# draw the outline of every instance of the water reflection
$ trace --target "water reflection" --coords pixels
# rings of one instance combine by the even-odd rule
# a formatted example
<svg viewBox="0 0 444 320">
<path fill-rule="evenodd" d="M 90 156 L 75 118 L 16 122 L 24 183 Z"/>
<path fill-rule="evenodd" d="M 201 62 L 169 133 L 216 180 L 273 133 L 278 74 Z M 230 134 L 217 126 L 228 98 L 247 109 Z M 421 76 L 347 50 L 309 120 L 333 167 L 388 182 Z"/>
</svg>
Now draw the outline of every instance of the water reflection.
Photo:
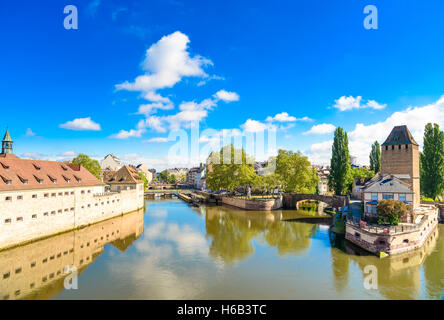
<svg viewBox="0 0 444 320">
<path fill-rule="evenodd" d="M 179 200 L 155 200 L 147 202 L 146 212 L 136 212 L 79 230 L 6 251 L 0 252 L 0 298 L 16 299 L 216 299 L 439 299 L 443 294 L 444 226 L 440 225 L 421 250 L 381 260 L 328 231 L 330 220 L 317 210 L 301 211 L 248 212 L 220 206 L 192 207 Z M 74 264 L 79 270 L 79 290 L 63 290 L 63 267 Z M 378 270 L 378 290 L 366 290 L 363 285 L 366 265 L 375 265 Z"/>
<path fill-rule="evenodd" d="M 64 289 L 63 281 L 66 276 L 63 269 L 67 266 L 72 265 L 78 269 L 79 275 L 101 255 L 106 244 L 111 244 L 121 251 L 125 251 L 143 233 L 143 210 L 121 216 L 78 230 L 56 236 L 23 246 L 0 252 L 0 291 L 0 298 L 7 299 L 49 299 Z"/>
</svg>

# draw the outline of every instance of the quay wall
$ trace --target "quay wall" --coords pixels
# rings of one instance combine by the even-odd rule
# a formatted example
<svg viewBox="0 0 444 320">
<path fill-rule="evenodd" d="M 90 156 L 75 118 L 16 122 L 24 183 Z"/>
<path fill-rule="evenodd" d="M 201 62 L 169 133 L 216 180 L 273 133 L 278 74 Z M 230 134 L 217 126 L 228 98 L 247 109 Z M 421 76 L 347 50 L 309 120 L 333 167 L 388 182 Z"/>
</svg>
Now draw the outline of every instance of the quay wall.
<svg viewBox="0 0 444 320">
<path fill-rule="evenodd" d="M 424 243 L 432 233 L 437 232 L 438 216 L 437 208 L 435 214 L 431 214 L 424 217 L 425 220 L 416 228 L 402 232 L 389 233 L 379 232 L 374 232 L 365 228 L 362 228 L 349 222 L 346 223 L 346 231 L 345 238 L 349 241 L 368 251 L 376 254 L 380 252 L 384 252 L 388 254 L 398 254 L 414 250 L 422 246 Z"/>
<path fill-rule="evenodd" d="M 261 200 L 246 199 L 230 197 L 222 197 L 222 203 L 228 205 L 242 209 L 247 210 L 261 211 L 265 211 L 276 210 L 282 208 L 282 198 L 273 199 Z"/>
<path fill-rule="evenodd" d="M 2 192 L 0 194 L 0 250 L 78 228 L 114 217 L 119 215 L 137 210 L 144 207 L 143 184 L 138 184 L 137 188 L 113 193 L 103 193 L 104 188 L 100 186 L 89 187 L 57 188 Z"/>
</svg>

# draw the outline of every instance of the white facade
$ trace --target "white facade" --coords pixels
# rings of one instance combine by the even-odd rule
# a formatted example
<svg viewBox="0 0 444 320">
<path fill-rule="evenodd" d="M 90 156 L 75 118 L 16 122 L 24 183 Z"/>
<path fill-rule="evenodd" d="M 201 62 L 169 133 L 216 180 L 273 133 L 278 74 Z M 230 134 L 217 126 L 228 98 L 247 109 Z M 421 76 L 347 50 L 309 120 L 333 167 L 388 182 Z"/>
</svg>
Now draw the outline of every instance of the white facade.
<svg viewBox="0 0 444 320">
<path fill-rule="evenodd" d="M 116 171 L 120 169 L 122 166 L 119 159 L 113 155 L 112 154 L 108 154 L 101 162 L 101 169 L 103 170 L 108 169 L 112 171 Z"/>
<path fill-rule="evenodd" d="M 0 192 L 0 249 L 16 245 L 33 240 L 84 226 L 119 215 L 137 210 L 144 207 L 144 192 L 142 183 L 132 190 L 122 190 L 118 192 L 105 193 L 105 186 L 83 186 L 67 188 L 57 188 L 4 191 Z"/>
</svg>

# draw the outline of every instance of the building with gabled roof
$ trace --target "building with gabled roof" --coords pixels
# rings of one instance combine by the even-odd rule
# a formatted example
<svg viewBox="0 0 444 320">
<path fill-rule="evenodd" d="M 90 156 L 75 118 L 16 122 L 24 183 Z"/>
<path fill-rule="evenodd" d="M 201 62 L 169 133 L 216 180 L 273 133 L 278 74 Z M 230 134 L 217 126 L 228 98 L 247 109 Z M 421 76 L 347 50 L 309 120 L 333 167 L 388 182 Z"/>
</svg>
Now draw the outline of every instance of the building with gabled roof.
<svg viewBox="0 0 444 320">
<path fill-rule="evenodd" d="M 108 154 L 108 155 L 104 157 L 100 164 L 102 170 L 108 170 L 115 171 L 119 170 L 122 166 L 120 159 L 112 154 Z"/>
<path fill-rule="evenodd" d="M 125 165 L 115 172 L 108 180 L 104 181 L 106 184 L 110 185 L 110 190 L 114 192 L 119 192 L 122 190 L 131 190 L 139 188 L 141 184 L 143 190 L 144 183 L 139 175 L 137 169 L 134 167 L 129 165 Z"/>
</svg>

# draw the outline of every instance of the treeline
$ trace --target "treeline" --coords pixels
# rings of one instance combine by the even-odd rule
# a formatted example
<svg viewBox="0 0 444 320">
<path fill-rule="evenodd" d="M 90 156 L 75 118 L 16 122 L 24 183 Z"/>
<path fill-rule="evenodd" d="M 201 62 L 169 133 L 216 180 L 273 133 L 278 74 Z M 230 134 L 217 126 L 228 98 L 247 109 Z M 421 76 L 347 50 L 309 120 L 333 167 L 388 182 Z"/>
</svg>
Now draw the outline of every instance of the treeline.
<svg viewBox="0 0 444 320">
<path fill-rule="evenodd" d="M 236 149 L 232 143 L 231 145 L 223 146 L 219 152 L 213 152 L 210 156 L 210 164 L 207 170 L 207 187 L 212 190 L 226 190 L 232 193 L 236 190 L 243 188 L 250 187 L 259 191 L 270 193 L 276 189 L 286 192 L 315 193 L 319 179 L 314 168 L 313 169 L 307 157 L 298 152 L 289 151 L 280 149 L 277 156 L 269 158 L 265 166 L 263 175 L 258 175 L 253 168 L 254 160 L 246 154 L 245 149 Z"/>
</svg>

